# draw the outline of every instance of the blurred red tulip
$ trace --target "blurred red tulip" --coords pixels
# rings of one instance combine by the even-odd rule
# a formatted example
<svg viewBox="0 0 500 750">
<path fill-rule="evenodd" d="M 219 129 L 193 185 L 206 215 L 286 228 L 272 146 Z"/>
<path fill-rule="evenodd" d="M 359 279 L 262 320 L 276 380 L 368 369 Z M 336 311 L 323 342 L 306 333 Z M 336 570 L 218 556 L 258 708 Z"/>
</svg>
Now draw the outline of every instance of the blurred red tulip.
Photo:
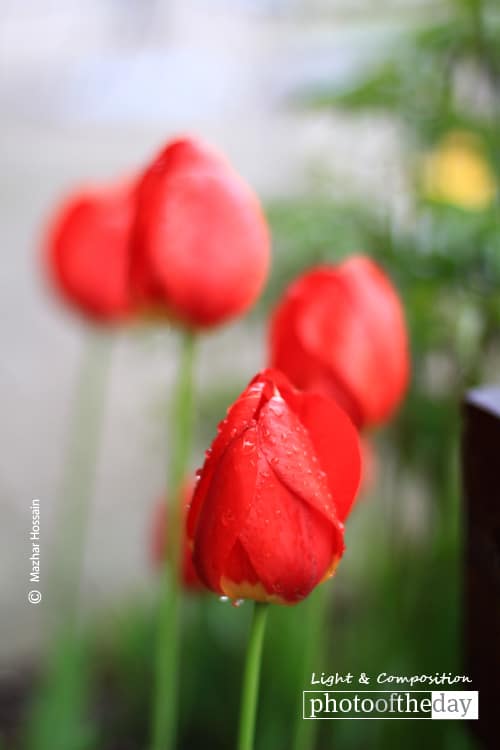
<svg viewBox="0 0 500 750">
<path fill-rule="evenodd" d="M 100 322 L 115 321 L 124 317 L 131 311 L 130 294 L 130 246 L 129 242 L 135 207 L 133 184 L 124 182 L 113 186 L 84 189 L 70 197 L 60 208 L 49 232 L 46 260 L 50 274 L 61 294 L 70 305 L 86 315 Z"/>
<path fill-rule="evenodd" d="M 355 498 L 360 478 L 360 459 L 358 435 L 349 418 L 332 399 L 316 394 L 297 392 L 280 372 L 266 370 L 255 377 L 228 411 L 201 471 L 188 516 L 187 534 L 193 542 L 193 560 L 201 579 L 214 591 L 234 599 L 245 598 L 293 605 L 309 594 L 315 586 L 332 575 L 344 551 L 343 524 Z"/>
<path fill-rule="evenodd" d="M 139 186 L 137 216 L 134 229 L 133 264 L 137 297 L 143 305 L 162 310 L 191 327 L 213 326 L 244 312 L 255 302 L 267 278 L 270 259 L 270 244 L 267 225 L 256 196 L 222 156 L 197 140 L 183 139 L 170 143 L 146 171 Z"/>
<path fill-rule="evenodd" d="M 382 422 L 389 418 L 402 399 L 408 385 L 409 373 L 408 341 L 403 309 L 397 293 L 388 278 L 374 262 L 363 256 L 355 256 L 334 267 L 322 266 L 307 272 L 292 283 L 273 314 L 270 333 L 271 365 L 283 371 L 299 389 L 316 391 L 335 397 L 359 427 Z"/>
<path fill-rule="evenodd" d="M 166 498 L 162 498 L 156 507 L 153 519 L 151 542 L 151 549 L 152 561 L 155 566 L 159 566 L 164 562 L 167 553 L 168 539 L 168 506 Z M 192 553 L 186 537 L 184 535 L 183 546 L 182 581 L 185 588 L 195 590 L 201 590 L 206 588 L 199 578 L 194 567 L 192 557 Z M 193 483 L 191 482 L 185 484 L 183 491 L 184 512 L 187 512 L 193 493 Z"/>
</svg>

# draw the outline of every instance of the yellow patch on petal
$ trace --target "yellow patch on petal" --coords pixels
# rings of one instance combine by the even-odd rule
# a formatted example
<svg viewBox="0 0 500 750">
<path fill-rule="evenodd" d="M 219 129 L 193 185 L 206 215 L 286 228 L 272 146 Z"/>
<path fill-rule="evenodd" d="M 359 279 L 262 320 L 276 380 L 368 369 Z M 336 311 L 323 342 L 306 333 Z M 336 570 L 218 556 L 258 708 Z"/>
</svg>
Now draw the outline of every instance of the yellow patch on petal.
<svg viewBox="0 0 500 750">
<path fill-rule="evenodd" d="M 471 133 L 457 131 L 449 134 L 438 148 L 424 159 L 422 174 L 424 191 L 429 198 L 451 204 L 467 210 L 479 210 L 487 208 L 493 202 L 497 189 L 495 177 L 488 163 L 484 157 L 478 139 Z"/>
<path fill-rule="evenodd" d="M 289 606 L 300 603 L 303 600 L 295 601 L 289 601 L 278 595 L 269 593 L 260 582 L 253 584 L 247 581 L 235 582 L 223 576 L 220 581 L 220 586 L 224 594 L 231 599 L 246 599 Z M 340 557 L 336 557 L 332 562 L 318 585 L 323 583 L 333 576 L 340 561 Z"/>
<path fill-rule="evenodd" d="M 340 557 L 338 557 L 333 559 L 333 560 L 322 579 L 321 578 L 320 584 L 324 582 L 330 578 L 335 574 L 337 567 L 340 561 Z"/>
<path fill-rule="evenodd" d="M 270 594 L 260 582 L 253 584 L 247 581 L 234 582 L 223 576 L 220 581 L 220 586 L 225 595 L 232 599 L 248 599 L 263 602 L 285 605 L 289 605 L 297 603 L 287 601 L 276 594 Z"/>
</svg>

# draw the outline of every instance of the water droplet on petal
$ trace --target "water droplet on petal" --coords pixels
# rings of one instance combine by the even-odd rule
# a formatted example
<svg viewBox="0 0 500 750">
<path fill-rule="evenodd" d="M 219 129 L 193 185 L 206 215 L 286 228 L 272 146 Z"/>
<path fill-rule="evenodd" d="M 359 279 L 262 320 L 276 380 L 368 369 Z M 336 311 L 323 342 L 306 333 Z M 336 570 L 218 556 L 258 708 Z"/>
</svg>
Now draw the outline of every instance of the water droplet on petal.
<svg viewBox="0 0 500 750">
<path fill-rule="evenodd" d="M 243 440 L 242 449 L 242 453 L 250 453 L 254 451 L 255 445 L 253 441 L 249 440 Z"/>
<path fill-rule="evenodd" d="M 229 597 L 227 596 L 220 596 L 219 599 L 220 602 L 224 603 L 229 601 Z"/>
<path fill-rule="evenodd" d="M 239 598 L 241 599 L 232 600 L 231 605 L 232 603 L 232 606 L 237 608 L 241 607 L 244 603 L 244 599 L 243 599 Z"/>
</svg>

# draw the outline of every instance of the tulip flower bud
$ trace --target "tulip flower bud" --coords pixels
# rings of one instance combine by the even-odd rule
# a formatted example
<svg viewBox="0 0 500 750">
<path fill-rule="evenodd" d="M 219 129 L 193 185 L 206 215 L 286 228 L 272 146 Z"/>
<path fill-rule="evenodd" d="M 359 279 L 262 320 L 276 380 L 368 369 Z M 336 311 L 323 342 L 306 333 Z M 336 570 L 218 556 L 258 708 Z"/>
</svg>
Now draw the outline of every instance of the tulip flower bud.
<svg viewBox="0 0 500 750">
<path fill-rule="evenodd" d="M 165 312 L 189 327 L 207 327 L 219 324 L 246 311 L 257 300 L 267 277 L 270 258 L 270 245 L 267 225 L 256 197 L 250 189 L 222 156 L 198 141 L 183 138 L 168 145 L 146 171 L 139 185 L 137 213 L 134 230 L 133 253 L 133 275 L 138 301 L 144 306 Z"/>
<path fill-rule="evenodd" d="M 160 566 L 164 561 L 166 557 L 168 544 L 168 506 L 166 498 L 162 498 L 154 512 L 151 539 L 151 556 L 153 565 Z M 182 564 L 182 582 L 185 588 L 190 590 L 197 591 L 204 590 L 205 587 L 199 578 L 193 564 L 191 549 L 185 534 L 183 541 Z M 183 489 L 183 496 L 184 514 L 186 514 L 193 494 L 193 482 L 189 481 L 185 485 Z"/>
<path fill-rule="evenodd" d="M 353 256 L 337 266 L 321 266 L 307 272 L 289 286 L 273 315 L 270 330 L 270 364 L 283 371 L 296 387 L 333 396 L 349 414 L 359 428 L 388 420 L 399 404 L 407 388 L 409 376 L 409 360 L 407 334 L 403 310 L 398 295 L 388 278 L 374 262 L 363 256 Z"/>
<path fill-rule="evenodd" d="M 315 586 L 332 575 L 344 551 L 343 522 L 352 506 L 360 479 L 360 459 L 358 435 L 349 418 L 332 399 L 316 394 L 297 392 L 281 373 L 267 369 L 255 377 L 229 410 L 219 429 L 200 474 L 188 516 L 187 531 L 193 545 L 193 560 L 199 576 L 209 588 L 222 595 L 235 599 L 244 598 L 293 605 L 309 594 Z"/>
<path fill-rule="evenodd" d="M 129 241 L 134 212 L 134 186 L 130 183 L 122 183 L 108 187 L 88 188 L 70 197 L 60 208 L 49 233 L 46 260 L 50 274 L 61 294 L 69 304 L 87 316 L 99 322 L 115 321 L 124 317 L 131 311 L 129 274 Z"/>
</svg>

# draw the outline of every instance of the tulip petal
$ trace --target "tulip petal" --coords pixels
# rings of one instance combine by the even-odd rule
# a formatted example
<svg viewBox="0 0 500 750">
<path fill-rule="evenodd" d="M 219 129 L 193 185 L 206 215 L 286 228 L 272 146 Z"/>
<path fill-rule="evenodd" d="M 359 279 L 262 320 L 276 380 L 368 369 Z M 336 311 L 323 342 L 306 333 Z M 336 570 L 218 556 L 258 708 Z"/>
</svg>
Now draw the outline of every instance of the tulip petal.
<svg viewBox="0 0 500 750">
<path fill-rule="evenodd" d="M 361 460 L 358 433 L 355 427 L 347 415 L 334 400 L 317 394 L 307 393 L 296 394 L 297 412 L 301 422 L 305 427 L 312 442 L 321 467 L 326 473 L 329 487 L 338 517 L 343 522 L 346 518 L 354 502 L 361 478 Z"/>
<path fill-rule="evenodd" d="M 337 398 L 358 425 L 386 419 L 400 399 L 408 381 L 408 360 L 405 323 L 400 301 L 390 282 L 371 260 L 361 256 L 354 256 L 336 268 L 320 268 L 303 278 L 303 310 L 296 315 L 297 337 L 311 360 L 308 370 L 316 360 L 321 362 L 316 383 L 309 377 L 308 388 L 329 393 Z"/>
<path fill-rule="evenodd" d="M 239 539 L 235 543 L 228 557 L 225 565 L 223 578 L 228 582 L 231 582 L 231 586 L 233 593 L 246 584 L 253 586 L 258 583 L 259 578 L 252 564 L 244 547 Z M 224 592 L 230 594 L 224 585 Z"/>
<path fill-rule="evenodd" d="M 246 191 L 243 196 L 235 188 L 233 175 L 229 178 L 220 172 L 194 172 L 170 182 L 162 209 L 150 227 L 153 265 L 157 268 L 157 277 L 174 312 L 184 315 L 187 309 L 194 324 L 208 324 L 225 319 L 236 311 L 243 310 L 253 301 L 262 285 L 268 270 L 268 247 L 265 226 Z M 255 255 L 262 248 L 261 258 Z"/>
<path fill-rule="evenodd" d="M 358 432 L 349 417 L 333 398 L 329 398 L 320 394 L 297 391 L 281 372 L 270 369 L 263 371 L 257 378 L 272 383 L 278 388 L 286 403 L 298 417 L 312 442 L 321 469 L 326 472 L 328 484 L 339 520 L 343 522 L 347 516 L 354 502 L 360 481 L 361 471 L 361 458 Z"/>
<path fill-rule="evenodd" d="M 257 431 L 255 425 L 249 427 L 232 440 L 225 448 L 212 469 L 210 482 L 198 514 L 194 544 L 193 555 L 195 566 L 202 580 L 213 590 L 223 593 L 220 584 L 221 578 L 225 575 L 226 563 L 244 525 L 254 498 L 257 473 Z"/>
<path fill-rule="evenodd" d="M 366 342 L 366 362 L 363 370 L 354 369 L 352 376 L 359 379 L 358 392 L 364 396 L 364 409 L 369 421 L 380 421 L 388 418 L 407 387 L 409 376 L 409 360 L 406 327 L 401 303 L 397 294 L 385 274 L 368 257 L 354 256 L 342 264 L 339 269 L 339 275 L 346 290 L 351 308 L 359 318 L 359 324 L 362 328 Z M 383 378 L 380 375 L 381 362 L 383 366 Z"/>
<path fill-rule="evenodd" d="M 49 231 L 46 258 L 49 270 L 60 291 L 68 302 L 98 321 L 119 320 L 131 312 L 131 304 L 129 282 L 129 239 L 134 213 L 134 185 L 128 181 L 116 185 L 83 190 L 68 200 L 60 210 Z"/>
<path fill-rule="evenodd" d="M 258 579 L 270 596 L 277 597 L 285 602 L 294 603 L 305 597 L 322 579 L 343 552 L 343 535 L 340 523 L 329 521 L 323 514 L 313 509 L 283 483 L 263 454 L 259 458 L 259 471 L 255 496 L 244 527 L 240 535 L 240 539 Z"/>
<path fill-rule="evenodd" d="M 365 256 L 353 256 L 336 267 L 321 266 L 309 271 L 294 282 L 285 294 L 273 315 L 270 334 L 271 362 L 287 374 L 295 386 L 334 397 L 359 427 L 387 420 L 400 402 L 409 380 L 409 361 L 407 335 L 403 309 L 397 293 L 388 278 L 376 264 Z"/>
<path fill-rule="evenodd" d="M 316 369 L 321 367 L 320 363 L 314 363 L 303 347 L 297 328 L 297 321 L 300 317 L 301 301 L 299 297 L 293 294 L 293 288 L 286 296 L 285 302 L 278 306 L 274 312 L 271 320 L 270 339 L 270 357 L 271 367 L 285 372 L 292 382 L 299 388 L 308 386 Z"/>
<path fill-rule="evenodd" d="M 260 409 L 258 427 L 260 448 L 279 479 L 287 489 L 302 499 L 333 523 L 338 523 L 335 507 L 331 496 L 326 474 L 320 465 L 313 444 L 299 418 L 291 409 L 281 396 L 274 396 Z"/>
<path fill-rule="evenodd" d="M 147 170 L 140 184 L 134 235 L 134 263 L 138 295 L 144 303 L 155 303 L 190 326 L 211 326 L 246 310 L 255 300 L 267 276 L 270 260 L 270 245 L 268 229 L 256 196 L 225 159 L 214 151 L 197 142 L 184 139 L 169 146 Z"/>
<path fill-rule="evenodd" d="M 234 441 L 255 422 L 256 414 L 262 398 L 262 394 L 265 384 L 260 382 L 258 383 L 251 383 L 238 399 L 229 409 L 226 418 L 218 425 L 218 433 L 208 453 L 191 501 L 187 522 L 187 532 L 189 539 L 194 537 L 200 511 L 219 461 L 224 453 L 230 445 Z"/>
</svg>

